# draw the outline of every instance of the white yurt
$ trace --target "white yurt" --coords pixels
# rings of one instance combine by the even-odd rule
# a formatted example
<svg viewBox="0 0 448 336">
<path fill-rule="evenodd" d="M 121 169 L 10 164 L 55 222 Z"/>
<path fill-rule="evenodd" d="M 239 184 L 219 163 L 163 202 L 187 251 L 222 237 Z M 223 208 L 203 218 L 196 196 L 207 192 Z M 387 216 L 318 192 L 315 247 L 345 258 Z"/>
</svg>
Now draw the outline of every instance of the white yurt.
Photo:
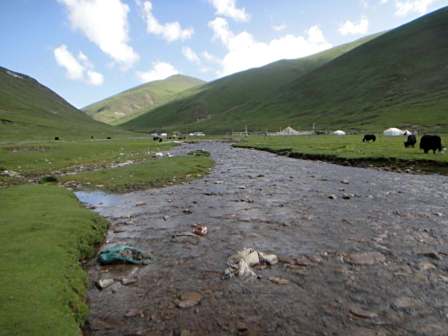
<svg viewBox="0 0 448 336">
<path fill-rule="evenodd" d="M 343 136 L 347 135 L 345 134 L 347 133 L 341 130 L 337 130 L 333 132 L 334 135 Z"/>
<path fill-rule="evenodd" d="M 385 135 L 383 136 L 401 136 L 405 133 L 403 131 L 397 128 L 389 128 L 385 130 L 383 134 Z"/>
</svg>

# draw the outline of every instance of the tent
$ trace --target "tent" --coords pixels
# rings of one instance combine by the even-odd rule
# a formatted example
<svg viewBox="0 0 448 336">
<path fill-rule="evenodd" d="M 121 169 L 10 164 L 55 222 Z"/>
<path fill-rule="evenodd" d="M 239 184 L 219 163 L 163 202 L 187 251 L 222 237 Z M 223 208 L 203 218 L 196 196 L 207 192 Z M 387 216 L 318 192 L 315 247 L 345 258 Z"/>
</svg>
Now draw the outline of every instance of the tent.
<svg viewBox="0 0 448 336">
<path fill-rule="evenodd" d="M 276 134 L 279 135 L 286 135 L 284 136 L 291 135 L 300 135 L 300 132 L 297 131 L 291 127 L 287 126 L 289 127 L 287 127 L 281 131 Z"/>
<path fill-rule="evenodd" d="M 401 136 L 405 133 L 403 131 L 397 128 L 389 128 L 384 131 L 384 136 Z"/>
<path fill-rule="evenodd" d="M 343 136 L 347 135 L 345 134 L 347 133 L 341 130 L 335 130 L 337 131 L 333 132 L 334 135 Z"/>
</svg>

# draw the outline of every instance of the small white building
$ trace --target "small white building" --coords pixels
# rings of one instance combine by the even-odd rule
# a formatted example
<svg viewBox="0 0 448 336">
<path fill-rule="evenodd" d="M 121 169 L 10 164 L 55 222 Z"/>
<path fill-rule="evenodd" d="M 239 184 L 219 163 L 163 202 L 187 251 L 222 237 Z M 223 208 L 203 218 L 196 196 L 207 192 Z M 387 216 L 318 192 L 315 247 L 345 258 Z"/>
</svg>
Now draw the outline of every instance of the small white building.
<svg viewBox="0 0 448 336">
<path fill-rule="evenodd" d="M 204 137 L 205 135 L 205 133 L 201 132 L 193 132 L 188 134 L 190 135 L 188 136 Z"/>
<path fill-rule="evenodd" d="M 383 132 L 384 136 L 400 136 L 404 135 L 404 132 L 401 130 L 397 128 L 388 128 Z"/>
<path fill-rule="evenodd" d="M 334 135 L 341 136 L 345 136 L 346 134 L 347 133 L 341 130 L 337 130 L 333 132 Z"/>
</svg>

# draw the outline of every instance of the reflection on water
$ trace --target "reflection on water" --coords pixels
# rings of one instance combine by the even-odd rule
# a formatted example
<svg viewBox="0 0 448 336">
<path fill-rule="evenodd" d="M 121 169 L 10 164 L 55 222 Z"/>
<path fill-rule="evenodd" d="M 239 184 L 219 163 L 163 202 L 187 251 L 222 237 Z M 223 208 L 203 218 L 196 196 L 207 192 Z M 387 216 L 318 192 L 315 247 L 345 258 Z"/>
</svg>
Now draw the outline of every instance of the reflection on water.
<svg viewBox="0 0 448 336">
<path fill-rule="evenodd" d="M 75 192 L 75 194 L 80 201 L 85 204 L 96 207 L 101 206 L 112 206 L 120 204 L 122 202 L 122 198 L 119 195 L 107 194 L 101 191 L 86 192 L 82 191 Z"/>
</svg>

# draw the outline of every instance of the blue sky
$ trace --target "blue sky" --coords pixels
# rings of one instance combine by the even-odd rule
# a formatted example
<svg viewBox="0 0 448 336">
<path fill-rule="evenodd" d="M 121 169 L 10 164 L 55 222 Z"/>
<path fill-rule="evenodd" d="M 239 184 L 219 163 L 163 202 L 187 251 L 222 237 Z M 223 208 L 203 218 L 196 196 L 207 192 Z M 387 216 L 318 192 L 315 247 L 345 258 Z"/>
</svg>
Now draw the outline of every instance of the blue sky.
<svg viewBox="0 0 448 336">
<path fill-rule="evenodd" d="M 252 67 L 260 66 L 282 58 L 299 58 L 358 38 L 366 35 L 396 27 L 431 11 L 448 5 L 448 0 L 264 0 L 16 0 L 12 1 L 0 1 L 0 38 L 1 42 L 0 65 L 32 76 L 61 95 L 76 107 L 81 107 L 147 81 L 162 79 L 176 72 L 204 79 L 211 80 Z"/>
</svg>

